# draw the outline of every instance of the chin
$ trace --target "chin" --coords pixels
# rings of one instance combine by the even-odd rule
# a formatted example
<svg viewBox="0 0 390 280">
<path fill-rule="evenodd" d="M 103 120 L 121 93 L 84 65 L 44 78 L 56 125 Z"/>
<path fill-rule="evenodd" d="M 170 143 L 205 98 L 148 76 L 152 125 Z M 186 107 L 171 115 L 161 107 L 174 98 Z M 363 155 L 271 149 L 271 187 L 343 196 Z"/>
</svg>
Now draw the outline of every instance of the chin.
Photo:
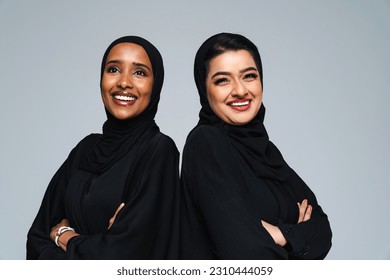
<svg viewBox="0 0 390 280">
<path fill-rule="evenodd" d="M 248 124 L 249 123 L 253 120 L 255 116 L 250 116 L 252 117 L 247 117 L 233 120 L 230 122 L 231 124 L 239 126 Z"/>
<path fill-rule="evenodd" d="M 238 122 L 233 125 L 235 125 L 240 126 L 248 124 L 250 121 L 246 121 L 248 122 Z"/>
<path fill-rule="evenodd" d="M 250 122 L 250 119 L 249 121 L 237 120 L 231 120 L 227 121 L 227 123 L 232 125 L 239 126 L 244 125 Z"/>
<path fill-rule="evenodd" d="M 118 113 L 120 114 L 116 113 L 118 114 L 112 114 L 116 119 L 120 120 L 124 120 L 128 119 L 133 118 L 133 115 L 128 114 L 124 114 Z"/>
</svg>

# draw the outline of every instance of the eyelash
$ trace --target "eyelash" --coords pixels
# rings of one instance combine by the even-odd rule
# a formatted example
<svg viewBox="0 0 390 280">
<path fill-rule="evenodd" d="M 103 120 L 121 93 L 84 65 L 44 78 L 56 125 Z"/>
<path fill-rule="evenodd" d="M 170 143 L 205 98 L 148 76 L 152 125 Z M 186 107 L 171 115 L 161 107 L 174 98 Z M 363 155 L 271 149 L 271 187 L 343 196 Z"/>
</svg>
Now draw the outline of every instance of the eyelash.
<svg viewBox="0 0 390 280">
<path fill-rule="evenodd" d="M 141 70 L 137 69 L 139 70 L 135 70 L 134 73 L 134 74 L 142 76 L 146 76 L 148 75 L 144 72 L 146 71 Z"/>
<path fill-rule="evenodd" d="M 142 70 L 138 69 L 133 72 L 133 73 L 137 75 L 138 76 L 147 76 L 146 72 Z M 116 73 L 121 71 L 116 67 L 109 67 L 108 69 L 107 67 L 107 72 L 110 73 Z"/>
<path fill-rule="evenodd" d="M 109 67 L 108 69 L 107 67 L 107 72 L 110 73 L 115 73 L 119 71 L 120 70 L 116 67 Z"/>
<path fill-rule="evenodd" d="M 218 79 L 214 81 L 214 85 L 219 85 L 224 82 L 227 82 L 229 80 L 226 78 L 221 78 L 219 79 Z"/>
<path fill-rule="evenodd" d="M 250 73 L 246 74 L 243 78 L 244 80 L 253 79 L 257 79 L 258 77 L 259 76 L 255 73 Z M 214 85 L 220 85 L 222 83 L 230 81 L 227 79 L 229 78 L 223 77 L 225 78 L 220 78 L 214 81 Z"/>
<path fill-rule="evenodd" d="M 258 75 L 254 73 L 250 73 L 246 75 L 245 74 L 244 79 L 249 79 L 247 78 L 252 79 L 250 78 L 255 79 L 259 76 Z"/>
</svg>

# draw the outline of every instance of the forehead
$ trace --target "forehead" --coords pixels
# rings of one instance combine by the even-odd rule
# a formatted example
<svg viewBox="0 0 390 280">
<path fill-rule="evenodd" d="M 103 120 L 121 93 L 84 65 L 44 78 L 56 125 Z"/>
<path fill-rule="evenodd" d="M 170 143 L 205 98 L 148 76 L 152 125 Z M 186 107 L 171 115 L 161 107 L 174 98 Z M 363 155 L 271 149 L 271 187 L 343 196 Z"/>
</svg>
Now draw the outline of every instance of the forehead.
<svg viewBox="0 0 390 280">
<path fill-rule="evenodd" d="M 130 60 L 134 62 L 137 62 L 149 65 L 151 65 L 150 59 L 149 58 L 144 48 L 141 46 L 137 44 L 133 43 L 119 43 L 112 48 L 109 53 L 108 53 L 106 62 L 109 62 L 111 60 Z"/>
<path fill-rule="evenodd" d="M 227 51 L 217 56 L 210 60 L 209 65 L 209 73 L 217 71 L 225 71 L 234 72 L 234 70 L 238 71 L 244 68 L 251 66 L 257 68 L 254 60 L 250 52 L 246 50 L 239 50 L 237 51 Z"/>
</svg>

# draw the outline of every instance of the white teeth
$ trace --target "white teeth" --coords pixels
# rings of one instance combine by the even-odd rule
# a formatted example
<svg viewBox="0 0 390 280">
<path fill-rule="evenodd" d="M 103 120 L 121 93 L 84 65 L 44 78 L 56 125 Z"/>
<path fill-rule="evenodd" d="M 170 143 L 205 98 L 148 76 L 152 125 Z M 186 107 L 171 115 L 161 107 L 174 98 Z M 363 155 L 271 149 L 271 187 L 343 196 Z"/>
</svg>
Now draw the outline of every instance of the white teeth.
<svg viewBox="0 0 390 280">
<path fill-rule="evenodd" d="M 244 101 L 246 102 L 234 102 L 229 105 L 233 106 L 247 106 L 249 103 L 249 101 Z"/>
<path fill-rule="evenodd" d="M 129 96 L 115 95 L 114 98 L 118 100 L 125 101 L 135 101 L 136 99 L 135 97 Z"/>
</svg>

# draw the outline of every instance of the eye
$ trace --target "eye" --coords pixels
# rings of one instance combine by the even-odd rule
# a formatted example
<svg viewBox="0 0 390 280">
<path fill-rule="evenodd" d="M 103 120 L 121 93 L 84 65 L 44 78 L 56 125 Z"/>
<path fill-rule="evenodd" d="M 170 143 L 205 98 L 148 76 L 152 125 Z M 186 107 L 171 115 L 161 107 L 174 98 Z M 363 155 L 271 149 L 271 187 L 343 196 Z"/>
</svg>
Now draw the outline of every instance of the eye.
<svg viewBox="0 0 390 280">
<path fill-rule="evenodd" d="M 144 70 L 143 70 L 137 69 L 139 70 L 135 70 L 134 73 L 135 75 L 142 76 L 147 76 Z"/>
<path fill-rule="evenodd" d="M 243 78 L 245 79 L 243 80 L 252 81 L 258 78 L 258 74 L 254 73 L 250 73 L 246 74 Z"/>
<path fill-rule="evenodd" d="M 224 77 L 223 78 L 219 78 L 214 81 L 213 82 L 214 85 L 224 85 L 228 83 L 229 82 L 228 78 Z"/>
<path fill-rule="evenodd" d="M 106 71 L 108 72 L 106 73 L 115 73 L 119 72 L 119 69 L 116 67 L 111 66 L 109 67 L 108 67 Z"/>
</svg>

